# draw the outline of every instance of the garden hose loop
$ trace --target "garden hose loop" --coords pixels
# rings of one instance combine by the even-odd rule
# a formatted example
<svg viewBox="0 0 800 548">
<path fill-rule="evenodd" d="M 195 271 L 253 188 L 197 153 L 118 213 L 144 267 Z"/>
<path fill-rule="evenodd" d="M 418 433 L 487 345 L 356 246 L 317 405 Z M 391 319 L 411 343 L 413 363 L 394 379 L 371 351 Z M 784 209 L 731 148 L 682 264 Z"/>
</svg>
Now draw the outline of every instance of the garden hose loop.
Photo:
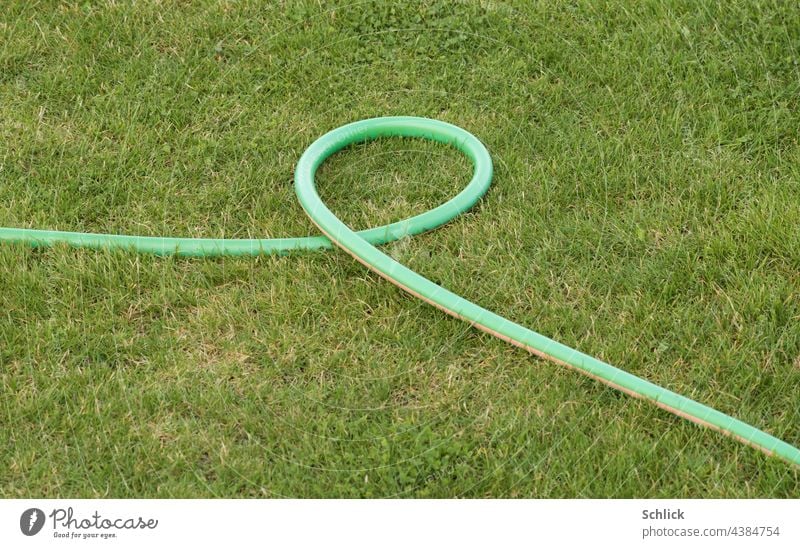
<svg viewBox="0 0 800 548">
<path fill-rule="evenodd" d="M 399 263 L 374 246 L 434 229 L 472 207 L 489 188 L 493 173 L 492 160 L 485 146 L 472 134 L 452 124 L 420 117 L 381 117 L 354 122 L 330 131 L 312 143 L 301 156 L 295 171 L 295 190 L 302 207 L 324 236 L 297 238 L 260 239 L 226 239 L 151 237 L 8 228 L 0 228 L 0 240 L 22 242 L 32 246 L 50 246 L 60 242 L 79 247 L 106 248 L 122 248 L 161 255 L 197 256 L 250 255 L 283 253 L 293 250 L 324 249 L 339 246 L 367 267 L 414 296 L 501 339 L 523 348 L 536 355 L 576 370 L 632 396 L 648 400 L 671 413 L 716 430 L 794 465 L 800 466 L 800 449 L 735 418 L 566 346 L 483 308 L 438 285 Z M 351 230 L 328 209 L 316 191 L 314 177 L 317 169 L 329 156 L 351 144 L 391 136 L 424 138 L 454 146 L 469 157 L 474 167 L 472 179 L 460 193 L 440 206 L 405 220 L 358 232 Z"/>
</svg>

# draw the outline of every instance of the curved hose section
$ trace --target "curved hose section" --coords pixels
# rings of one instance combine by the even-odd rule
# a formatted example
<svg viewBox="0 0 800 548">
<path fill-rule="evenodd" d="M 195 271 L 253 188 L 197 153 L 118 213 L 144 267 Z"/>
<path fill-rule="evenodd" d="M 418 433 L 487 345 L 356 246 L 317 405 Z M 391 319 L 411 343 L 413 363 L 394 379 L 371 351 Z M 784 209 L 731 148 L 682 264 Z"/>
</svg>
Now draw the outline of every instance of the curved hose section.
<svg viewBox="0 0 800 548">
<path fill-rule="evenodd" d="M 326 237 L 263 239 L 209 239 L 133 236 L 6 228 L 0 228 L 0 240 L 21 242 L 34 246 L 48 246 L 59 243 L 82 247 L 105 248 L 123 248 L 162 255 L 197 256 L 248 255 L 283 253 L 293 250 L 309 250 L 339 246 L 370 269 L 409 293 L 478 328 L 541 357 L 576 370 L 632 396 L 645 399 L 674 414 L 731 436 L 768 454 L 800 467 L 800 449 L 737 419 L 568 347 L 485 309 L 434 283 L 392 259 L 374 246 L 438 227 L 470 208 L 481 198 L 490 185 L 493 171 L 491 157 L 482 143 L 470 133 L 454 125 L 430 119 L 413 117 L 383 117 L 354 122 L 330 131 L 311 144 L 299 160 L 295 172 L 295 190 L 303 209 Z M 452 145 L 467 155 L 473 162 L 474 172 L 470 183 L 455 197 L 434 209 L 402 221 L 359 232 L 353 231 L 338 219 L 321 200 L 316 190 L 314 177 L 317 169 L 331 155 L 351 144 L 389 136 L 419 137 Z"/>
</svg>

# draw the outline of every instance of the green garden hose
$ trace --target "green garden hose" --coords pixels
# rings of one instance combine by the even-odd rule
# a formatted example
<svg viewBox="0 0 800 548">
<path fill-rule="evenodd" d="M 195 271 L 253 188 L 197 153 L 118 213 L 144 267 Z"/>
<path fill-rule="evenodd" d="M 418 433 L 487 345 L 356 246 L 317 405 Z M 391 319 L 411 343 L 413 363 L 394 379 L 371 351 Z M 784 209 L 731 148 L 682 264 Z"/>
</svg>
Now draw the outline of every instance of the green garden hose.
<svg viewBox="0 0 800 548">
<path fill-rule="evenodd" d="M 303 209 L 325 236 L 298 238 L 263 239 L 211 239 L 131 236 L 10 228 L 0 228 L 0 240 L 22 242 L 34 246 L 48 246 L 59 243 L 82 247 L 105 248 L 122 248 L 161 255 L 204 256 L 273 254 L 296 250 L 328 248 L 338 245 L 370 269 L 411 294 L 472 325 L 501 339 L 521 347 L 538 356 L 577 370 L 599 381 L 635 397 L 646 399 L 679 416 L 729 435 L 768 454 L 800 467 L 800 450 L 748 424 L 577 351 L 489 311 L 453 293 L 400 264 L 374 246 L 430 230 L 442 225 L 473 206 L 489 188 L 493 172 L 491 157 L 482 143 L 467 131 L 447 123 L 419 117 L 385 117 L 358 121 L 332 130 L 311 144 L 299 160 L 295 173 L 295 190 Z M 468 156 L 475 166 L 472 180 L 458 195 L 436 208 L 402 221 L 359 232 L 352 231 L 328 209 L 316 191 L 314 177 L 317 169 L 329 156 L 351 144 L 389 136 L 415 137 L 429 139 L 454 146 Z"/>
</svg>

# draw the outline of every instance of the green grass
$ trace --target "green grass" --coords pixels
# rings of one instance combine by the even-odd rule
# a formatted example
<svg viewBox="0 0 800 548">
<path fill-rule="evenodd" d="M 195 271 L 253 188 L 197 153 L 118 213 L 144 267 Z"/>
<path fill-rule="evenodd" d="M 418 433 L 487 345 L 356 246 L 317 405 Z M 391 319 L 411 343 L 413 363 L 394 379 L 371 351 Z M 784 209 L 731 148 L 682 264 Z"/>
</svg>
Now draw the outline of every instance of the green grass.
<svg viewBox="0 0 800 548">
<path fill-rule="evenodd" d="M 506 317 L 800 445 L 800 65 L 800 13 L 791 2 L 637 1 L 556 3 L 474 1 L 322 2 L 29 2 L 5 2 L 0 17 L 0 226 L 194 236 L 271 237 L 317 233 L 293 196 L 292 169 L 304 148 L 325 131 L 363 117 L 406 114 L 442 119 L 464 127 L 486 143 L 496 163 L 496 181 L 478 208 L 434 232 L 385 246 L 391 255 L 446 287 Z M 6 497 L 454 497 L 795 497 L 800 491 L 800 472 L 777 460 L 484 335 L 397 290 L 340 251 L 251 259 L 190 260 L 82 250 L 1 245 L 0 261 L 0 495 Z M 322 166 L 319 189 L 339 216 L 360 228 L 423 211 L 458 191 L 469 178 L 469 163 L 449 148 L 400 138 L 351 148 Z"/>
</svg>

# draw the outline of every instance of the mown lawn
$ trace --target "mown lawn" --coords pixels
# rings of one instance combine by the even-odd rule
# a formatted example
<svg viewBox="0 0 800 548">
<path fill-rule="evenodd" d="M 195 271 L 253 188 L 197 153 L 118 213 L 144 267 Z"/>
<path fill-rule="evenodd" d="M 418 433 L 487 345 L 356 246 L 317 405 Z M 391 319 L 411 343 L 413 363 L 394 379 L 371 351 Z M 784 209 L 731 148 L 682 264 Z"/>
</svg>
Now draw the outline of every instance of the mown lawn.
<svg viewBox="0 0 800 548">
<path fill-rule="evenodd" d="M 495 159 L 495 183 L 479 207 L 437 231 L 385 246 L 392 256 L 465 297 L 553 338 L 753 424 L 795 445 L 800 445 L 800 56 L 800 13 L 792 2 L 594 1 L 559 3 L 431 0 L 391 2 L 113 1 L 71 2 L 11 0 L 0 11 L 0 225 L 159 235 L 258 237 L 316 234 L 291 189 L 294 164 L 306 146 L 322 133 L 358 118 L 402 114 L 437 118 L 462 126 L 485 142 Z M 789 465 L 489 337 L 401 292 L 340 251 L 238 259 L 180 259 L 59 247 L 47 250 L 0 244 L 0 497 L 791 497 L 800 494 L 800 472 Z M 340 217 L 361 228 L 426 210 L 459 190 L 469 180 L 469 162 L 451 149 L 421 141 L 397 139 L 353 147 L 324 164 L 319 189 Z"/>
</svg>

